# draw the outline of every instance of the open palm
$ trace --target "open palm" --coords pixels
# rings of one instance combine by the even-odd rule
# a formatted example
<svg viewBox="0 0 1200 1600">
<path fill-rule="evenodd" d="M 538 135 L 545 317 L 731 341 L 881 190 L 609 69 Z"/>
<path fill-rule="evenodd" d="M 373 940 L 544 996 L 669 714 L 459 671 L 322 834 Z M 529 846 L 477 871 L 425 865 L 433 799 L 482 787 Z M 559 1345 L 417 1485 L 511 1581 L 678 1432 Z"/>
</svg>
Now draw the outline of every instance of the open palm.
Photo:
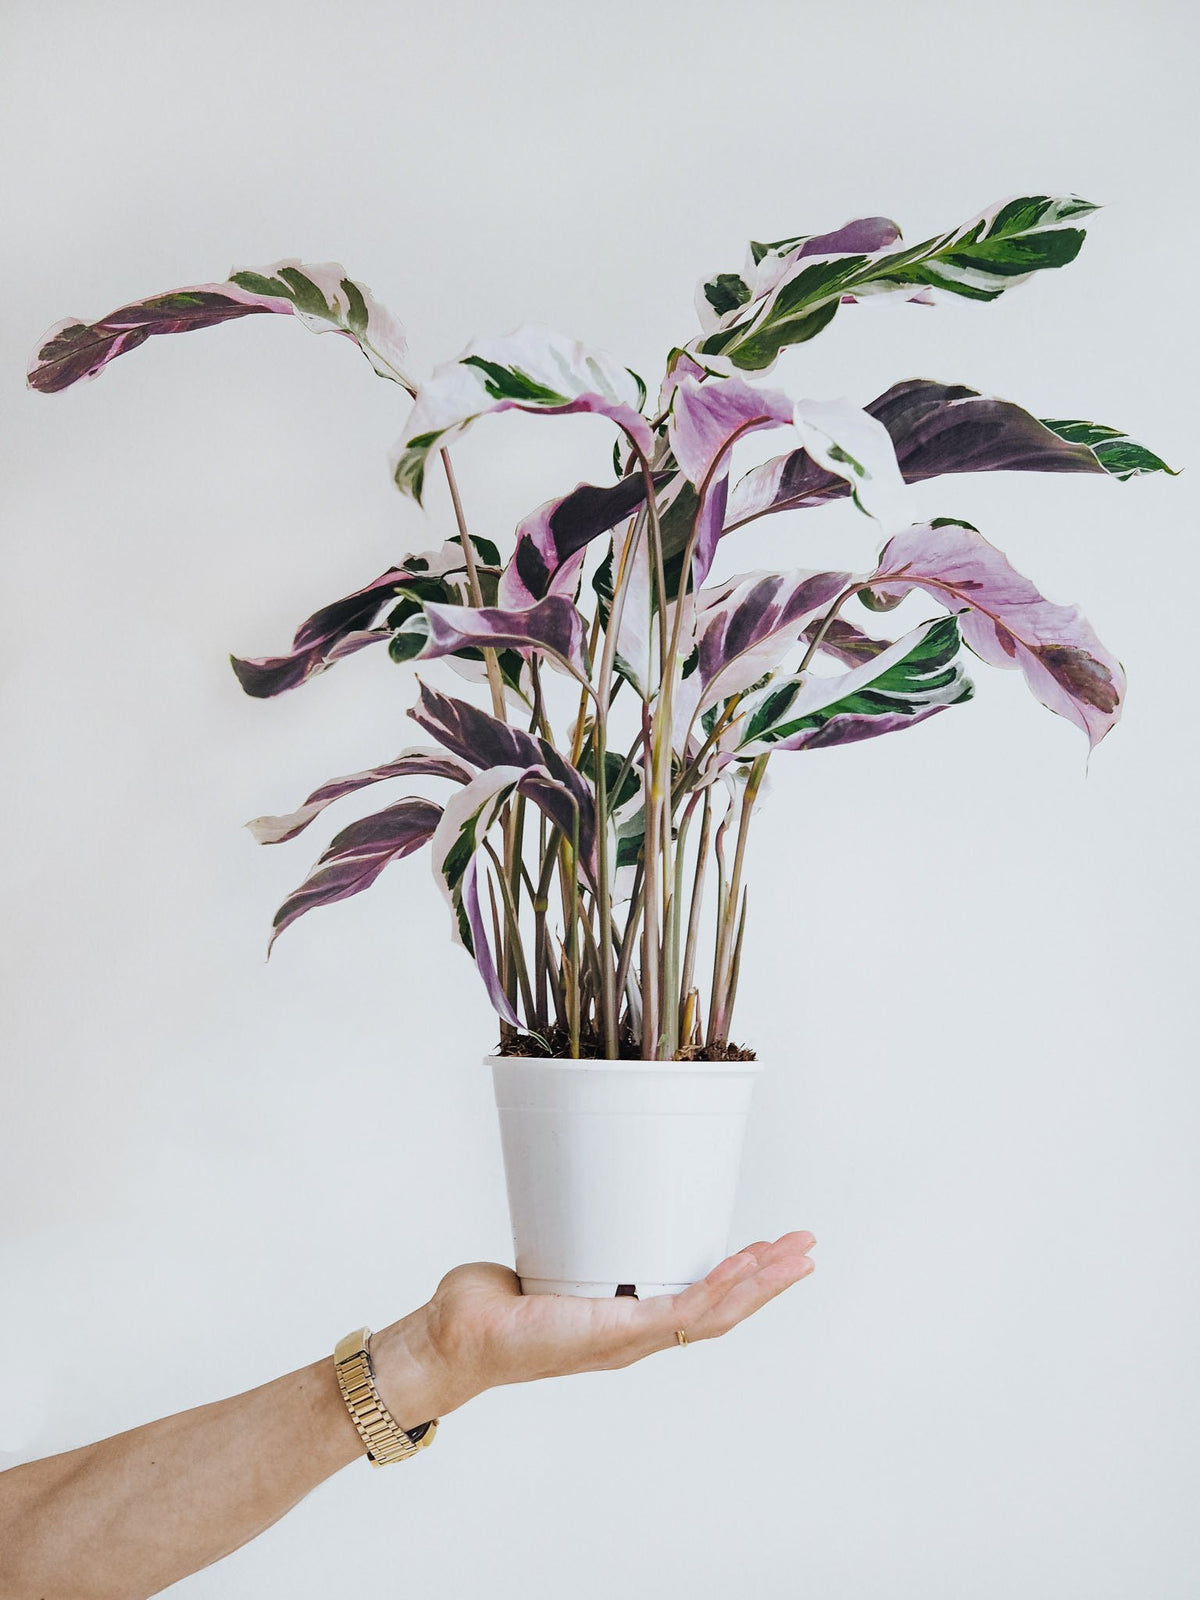
<svg viewBox="0 0 1200 1600">
<path fill-rule="evenodd" d="M 791 1232 L 772 1242 L 758 1241 L 722 1261 L 706 1277 L 677 1294 L 639 1300 L 632 1297 L 594 1298 L 522 1294 L 516 1273 L 496 1263 L 474 1263 L 456 1267 L 443 1278 L 426 1310 L 428 1340 L 439 1364 L 463 1386 L 462 1400 L 489 1387 L 594 1370 L 619 1368 L 677 1343 L 677 1329 L 690 1341 L 719 1337 L 814 1269 L 808 1254 L 815 1242 L 811 1232 Z"/>
</svg>

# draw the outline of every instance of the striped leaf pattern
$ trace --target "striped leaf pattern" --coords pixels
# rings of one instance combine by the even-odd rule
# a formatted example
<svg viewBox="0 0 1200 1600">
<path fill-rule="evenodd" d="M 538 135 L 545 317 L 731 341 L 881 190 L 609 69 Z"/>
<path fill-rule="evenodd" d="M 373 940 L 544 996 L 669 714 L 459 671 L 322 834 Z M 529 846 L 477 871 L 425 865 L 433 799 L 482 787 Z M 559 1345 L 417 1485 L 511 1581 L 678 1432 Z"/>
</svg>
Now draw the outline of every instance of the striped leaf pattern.
<svg viewBox="0 0 1200 1600">
<path fill-rule="evenodd" d="M 401 776 L 438 777 L 464 784 L 470 782 L 474 775 L 471 769 L 436 750 L 412 748 L 388 763 L 326 782 L 308 795 L 302 805 L 292 813 L 281 816 L 265 816 L 254 819 L 246 825 L 257 843 L 267 844 L 285 842 L 297 836 L 332 803 L 365 787 Z"/>
<path fill-rule="evenodd" d="M 1171 470 L 1157 455 L 1115 430 L 1094 423 L 1041 421 L 1016 404 L 965 387 L 918 379 L 898 383 L 863 409 L 888 432 L 903 481 L 910 484 L 946 474 L 993 471 L 1091 473 L 1126 478 L 1145 473 Z M 771 512 L 817 506 L 850 493 L 849 484 L 802 448 L 749 471 L 736 485 L 730 498 L 725 533 Z"/>
<path fill-rule="evenodd" d="M 588 544 L 640 509 L 646 498 L 645 478 L 640 472 L 603 487 L 582 482 L 566 495 L 545 503 L 518 525 L 513 556 L 505 567 L 499 583 L 498 604 L 509 609 L 523 608 L 554 593 L 574 598 Z M 665 485 L 671 474 L 655 474 L 656 488 Z"/>
<path fill-rule="evenodd" d="M 513 408 L 547 414 L 593 412 L 612 418 L 648 456 L 653 438 L 641 410 L 645 389 L 637 377 L 602 354 L 544 328 L 530 326 L 504 338 L 478 341 L 455 361 L 440 365 L 420 388 L 394 463 L 394 478 L 399 488 L 421 501 L 427 460 L 432 452 L 446 447 L 479 417 Z"/>
<path fill-rule="evenodd" d="M 362 284 L 354 282 L 338 264 L 311 265 L 288 259 L 263 268 L 236 270 L 225 283 L 207 283 L 162 294 L 128 304 L 90 325 L 69 317 L 45 334 L 26 376 L 29 387 L 50 394 L 96 376 L 115 358 L 136 348 L 152 336 L 198 330 L 255 314 L 291 314 L 314 332 L 336 331 L 356 343 L 377 373 L 412 390 L 414 383 L 407 373 L 408 347 L 403 329 Z"/>
<path fill-rule="evenodd" d="M 496 1012 L 508 1023 L 519 1026 L 519 1019 L 501 984 L 479 896 L 480 857 L 487 834 L 498 821 L 505 803 L 517 793 L 536 804 L 556 827 L 563 828 L 568 839 L 576 838 L 578 810 L 574 793 L 545 767 L 497 766 L 483 772 L 448 802 L 432 840 L 431 856 L 435 878 L 452 908 L 454 938 L 473 956 Z"/>
<path fill-rule="evenodd" d="M 337 834 L 301 886 L 287 898 L 275 914 L 268 954 L 278 936 L 308 910 L 355 896 L 373 884 L 386 866 L 414 852 L 431 839 L 442 815 L 442 808 L 434 802 L 409 796 L 379 813 L 360 819 Z"/>
<path fill-rule="evenodd" d="M 442 694 L 421 683 L 418 704 L 409 711 L 409 716 L 454 755 L 482 771 L 502 767 L 515 767 L 521 771 L 544 768 L 571 800 L 557 820 L 565 833 L 570 834 L 575 810 L 579 810 L 581 855 L 588 870 L 594 869 L 595 837 L 595 810 L 591 785 L 582 773 L 545 740 L 502 722 L 468 702 Z"/>
<path fill-rule="evenodd" d="M 738 727 L 737 755 L 748 757 L 776 750 L 812 749 L 855 742 L 914 726 L 952 705 L 968 701 L 974 691 L 956 659 L 961 644 L 956 617 L 950 616 L 927 622 L 849 672 L 825 678 L 807 673 L 770 686 L 752 703 Z"/>
<path fill-rule="evenodd" d="M 909 528 L 889 540 L 860 598 L 872 609 L 889 609 L 914 589 L 921 589 L 957 613 L 964 642 L 983 660 L 1000 667 L 1019 668 L 1039 701 L 1080 728 L 1093 748 L 1110 731 L 1120 714 L 1126 679 L 1119 661 L 1101 643 L 1078 607 L 1051 603 L 974 528 L 957 520 L 941 519 Z"/>
<path fill-rule="evenodd" d="M 697 347 L 701 356 L 721 356 L 738 368 L 760 371 L 770 366 L 783 348 L 807 341 L 828 326 L 843 301 L 879 293 L 912 295 L 931 288 L 978 300 L 991 300 L 1042 270 L 1064 266 L 1076 257 L 1085 236 L 1076 223 L 1096 208 L 1078 197 L 1035 196 L 1012 199 L 993 207 L 958 228 L 908 248 L 832 249 L 825 255 L 806 252 L 806 245 L 764 251 L 752 282 L 741 281 L 745 294 L 726 281 L 724 293 L 729 305 Z M 716 312 L 709 284 L 701 292 L 704 301 Z"/>
<path fill-rule="evenodd" d="M 270 698 L 299 685 L 346 656 L 372 644 L 390 639 L 393 660 L 410 660 L 422 646 L 405 635 L 399 645 L 397 631 L 412 616 L 419 615 L 426 600 L 457 600 L 465 590 L 466 563 L 460 538 L 455 537 L 434 550 L 408 556 L 400 567 L 393 567 L 365 587 L 322 608 L 302 623 L 286 656 L 258 658 L 231 658 L 232 667 L 246 693 L 257 698 Z M 495 592 L 500 557 L 490 540 L 471 539 L 485 592 Z"/>
<path fill-rule="evenodd" d="M 777 665 L 783 654 L 796 643 L 804 626 L 815 613 L 828 607 L 851 581 L 845 572 L 797 572 L 744 574 L 701 594 L 697 610 L 697 640 L 694 668 L 683 677 L 685 687 L 694 681 L 699 709 L 749 687 Z"/>
<path fill-rule="evenodd" d="M 474 650 L 516 651 L 524 657 L 534 652 L 547 657 L 584 684 L 588 683 L 588 670 L 584 655 L 584 621 L 571 600 L 563 595 L 551 595 L 523 610 L 426 603 L 419 621 L 423 644 L 416 659 L 429 659 Z"/>
</svg>

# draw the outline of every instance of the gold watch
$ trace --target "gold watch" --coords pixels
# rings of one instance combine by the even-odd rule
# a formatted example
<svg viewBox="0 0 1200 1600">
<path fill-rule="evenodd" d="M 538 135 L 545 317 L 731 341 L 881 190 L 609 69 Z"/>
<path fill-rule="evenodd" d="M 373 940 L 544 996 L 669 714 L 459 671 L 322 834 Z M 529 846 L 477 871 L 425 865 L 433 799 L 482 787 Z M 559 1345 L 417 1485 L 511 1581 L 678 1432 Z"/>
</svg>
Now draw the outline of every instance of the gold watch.
<svg viewBox="0 0 1200 1600">
<path fill-rule="evenodd" d="M 340 1389 L 355 1426 L 366 1447 L 368 1459 L 374 1467 L 406 1459 L 432 1442 L 438 1425 L 436 1418 L 407 1431 L 398 1424 L 384 1403 L 376 1387 L 369 1352 L 371 1334 L 369 1329 L 363 1328 L 347 1335 L 338 1342 L 334 1354 L 334 1363 Z"/>
</svg>

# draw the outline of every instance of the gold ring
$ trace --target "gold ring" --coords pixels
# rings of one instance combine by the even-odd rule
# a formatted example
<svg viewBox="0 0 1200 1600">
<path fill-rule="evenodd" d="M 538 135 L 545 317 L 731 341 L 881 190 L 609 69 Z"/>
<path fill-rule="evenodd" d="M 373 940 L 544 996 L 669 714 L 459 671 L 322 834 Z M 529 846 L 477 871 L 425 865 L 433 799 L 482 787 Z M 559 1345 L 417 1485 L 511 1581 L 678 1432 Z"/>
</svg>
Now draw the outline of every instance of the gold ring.
<svg viewBox="0 0 1200 1600">
<path fill-rule="evenodd" d="M 682 1328 L 676 1331 L 676 1339 L 679 1346 L 682 1347 L 687 1345 L 688 1341 L 686 1333 Z"/>
</svg>

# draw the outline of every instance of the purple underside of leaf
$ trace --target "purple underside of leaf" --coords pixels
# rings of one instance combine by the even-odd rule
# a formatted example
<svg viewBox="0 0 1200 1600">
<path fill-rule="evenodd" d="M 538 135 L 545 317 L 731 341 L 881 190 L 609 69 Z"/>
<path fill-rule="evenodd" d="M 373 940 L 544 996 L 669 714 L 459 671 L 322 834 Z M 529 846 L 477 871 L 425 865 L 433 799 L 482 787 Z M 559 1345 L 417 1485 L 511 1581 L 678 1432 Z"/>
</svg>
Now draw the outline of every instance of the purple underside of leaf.
<svg viewBox="0 0 1200 1600">
<path fill-rule="evenodd" d="M 573 594 L 580 562 L 588 544 L 637 510 L 645 500 L 645 481 L 641 472 L 605 487 L 582 483 L 565 496 L 542 505 L 518 526 L 514 553 L 500 580 L 499 601 L 503 607 L 524 607 L 553 593 Z M 655 474 L 656 487 L 668 482 L 670 473 Z"/>
<path fill-rule="evenodd" d="M 477 857 L 472 857 L 465 869 L 461 889 L 462 902 L 470 930 L 473 956 L 493 1007 L 506 1023 L 519 1027 L 519 1018 L 505 992 L 497 970 L 479 897 Z"/>
<path fill-rule="evenodd" d="M 966 523 L 943 521 L 907 529 L 889 540 L 863 599 L 888 605 L 920 587 L 953 612 L 967 607 L 960 618 L 961 637 L 978 656 L 992 665 L 1019 668 L 1040 702 L 1081 729 L 1093 747 L 1109 732 L 1119 717 L 1126 679 L 1118 659 L 1105 648 L 1078 607 L 1058 605 L 1045 599 L 1031 582 L 1013 568 L 1003 554 Z"/>
<path fill-rule="evenodd" d="M 884 425 L 891 436 L 902 476 L 909 484 L 946 474 L 991 471 L 1017 471 L 1105 473 L 1105 469 L 1088 446 L 1065 441 L 1016 404 L 963 387 L 916 378 L 896 385 L 863 408 Z M 849 494 L 847 481 L 823 469 L 802 448 L 752 471 L 736 485 L 728 519 L 733 527 L 768 511 L 812 507 Z"/>
<path fill-rule="evenodd" d="M 284 656 L 260 658 L 231 658 L 232 666 L 245 692 L 256 698 L 269 698 L 299 685 L 337 660 L 390 636 L 388 630 L 370 628 L 385 603 L 410 574 L 403 568 L 391 568 L 362 589 L 323 607 L 301 624 L 294 637 L 291 651 Z"/>
<path fill-rule="evenodd" d="M 484 772 L 495 767 L 545 768 L 551 778 L 569 792 L 579 812 L 580 853 L 590 873 L 594 873 L 595 847 L 595 810 L 591 787 L 585 776 L 544 740 L 502 722 L 469 703 L 442 694 L 421 683 L 418 703 L 408 713 L 422 728 L 455 755 Z M 564 831 L 569 832 L 572 821 L 567 817 Z"/>
<path fill-rule="evenodd" d="M 48 332 L 27 375 L 30 388 L 52 394 L 96 375 L 115 358 L 139 346 L 152 336 L 193 331 L 251 315 L 295 311 L 295 307 L 283 298 L 272 303 L 261 297 L 250 296 L 230 285 L 208 284 L 131 304 L 90 325 L 71 318 Z"/>
<path fill-rule="evenodd" d="M 475 608 L 430 602 L 422 608 L 429 636 L 417 659 L 437 658 L 469 648 L 515 649 L 527 654 L 532 651 L 547 652 L 585 682 L 587 674 L 582 652 L 584 627 L 580 614 L 567 596 L 551 595 L 526 609 Z"/>
<path fill-rule="evenodd" d="M 260 269 L 242 269 L 224 283 L 208 283 L 171 291 L 128 304 L 91 324 L 69 318 L 47 332 L 30 366 L 26 382 L 35 390 L 52 394 L 98 374 L 111 361 L 157 335 L 185 333 L 256 314 L 291 315 L 314 332 L 333 331 L 357 344 L 377 373 L 412 388 L 403 370 L 408 344 L 402 328 L 365 286 L 349 279 L 341 265 L 284 260 Z"/>
<path fill-rule="evenodd" d="M 443 810 L 435 802 L 409 797 L 378 813 L 354 822 L 335 837 L 303 884 L 286 899 L 275 914 L 269 952 L 279 934 L 310 909 L 348 898 L 368 888 L 390 862 L 401 859 L 422 846 L 432 837 Z"/>
<path fill-rule="evenodd" d="M 934 705 L 912 714 L 856 715 L 839 715 L 816 727 L 805 729 L 798 733 L 782 739 L 772 745 L 771 751 L 794 751 L 836 747 L 873 738 L 888 733 L 914 727 L 949 707 L 945 705 Z"/>
<path fill-rule="evenodd" d="M 774 651 L 785 649 L 800 636 L 802 627 L 814 612 L 829 605 L 849 582 L 849 574 L 838 572 L 800 572 L 757 574 L 734 579 L 704 600 L 697 622 L 699 636 L 696 674 L 704 693 L 703 705 L 717 682 L 722 679 L 722 694 L 745 685 L 730 678 L 730 670 L 744 660 L 749 682 L 772 662 L 760 661 L 759 653 L 765 646 Z"/>
<path fill-rule="evenodd" d="M 669 430 L 671 449 L 683 472 L 701 495 L 695 523 L 695 547 L 692 568 L 695 584 L 702 583 L 710 570 L 725 521 L 728 498 L 728 475 L 733 445 L 742 438 L 762 429 L 779 427 L 793 422 L 794 404 L 782 393 L 755 389 L 738 377 L 705 382 L 686 376 L 675 387 Z"/>
<path fill-rule="evenodd" d="M 438 777 L 462 784 L 469 783 L 474 775 L 471 769 L 436 750 L 408 750 L 388 763 L 329 781 L 313 791 L 293 813 L 281 816 L 263 816 L 246 824 L 258 844 L 270 844 L 284 842 L 295 837 L 332 803 L 367 786 L 402 776 Z"/>
<path fill-rule="evenodd" d="M 800 641 L 811 643 L 820 634 L 821 642 L 818 648 L 827 655 L 852 667 L 864 664 L 888 649 L 893 641 L 871 637 L 841 618 L 835 618 L 825 626 L 818 620 L 801 630 Z"/>
<path fill-rule="evenodd" d="M 824 254 L 871 253 L 886 248 L 900 239 L 900 230 L 892 219 L 881 217 L 869 217 L 854 220 L 831 232 L 809 238 L 797 252 L 797 259 Z"/>
</svg>

